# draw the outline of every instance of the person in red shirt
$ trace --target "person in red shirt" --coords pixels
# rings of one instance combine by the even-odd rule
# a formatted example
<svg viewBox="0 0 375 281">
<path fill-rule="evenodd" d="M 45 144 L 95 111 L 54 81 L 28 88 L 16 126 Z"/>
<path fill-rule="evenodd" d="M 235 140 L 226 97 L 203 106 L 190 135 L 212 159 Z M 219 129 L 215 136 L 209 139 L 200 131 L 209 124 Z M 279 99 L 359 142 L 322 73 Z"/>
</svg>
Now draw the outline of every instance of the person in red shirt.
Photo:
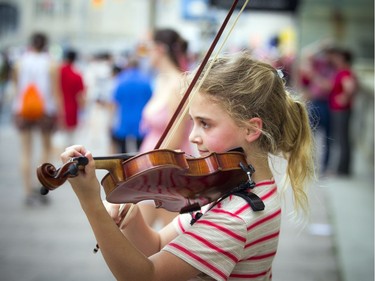
<svg viewBox="0 0 375 281">
<path fill-rule="evenodd" d="M 80 109 L 84 106 L 85 90 L 83 79 L 81 73 L 73 66 L 77 58 L 77 54 L 76 51 L 71 49 L 65 52 L 64 60 L 60 68 L 60 88 L 62 97 L 63 107 L 64 108 L 63 113 L 62 123 L 63 129 L 67 134 L 67 139 L 71 141 L 75 130 L 78 124 L 79 120 L 79 113 Z"/>
<path fill-rule="evenodd" d="M 320 159 L 318 159 L 319 168 L 318 172 L 324 175 L 327 171 L 330 160 L 331 132 L 331 127 L 329 103 L 329 97 L 331 90 L 333 77 L 335 74 L 335 70 L 329 60 L 327 52 L 328 47 L 324 45 L 319 45 L 317 49 L 309 49 L 305 52 L 303 57 L 304 61 L 301 65 L 300 74 L 300 86 L 303 91 L 304 97 L 309 101 L 308 105 L 310 120 L 316 137 L 322 136 L 322 144 L 320 147 L 322 154 Z"/>
<path fill-rule="evenodd" d="M 329 50 L 330 59 L 335 69 L 336 73 L 334 77 L 331 91 L 329 97 L 329 106 L 331 114 L 331 118 L 332 138 L 333 142 L 332 147 L 332 154 L 335 156 L 333 166 L 333 172 L 339 175 L 350 175 L 351 157 L 350 126 L 351 114 L 357 89 L 357 80 L 351 67 L 353 58 L 351 52 L 343 48 L 336 48 L 336 47 Z"/>
</svg>

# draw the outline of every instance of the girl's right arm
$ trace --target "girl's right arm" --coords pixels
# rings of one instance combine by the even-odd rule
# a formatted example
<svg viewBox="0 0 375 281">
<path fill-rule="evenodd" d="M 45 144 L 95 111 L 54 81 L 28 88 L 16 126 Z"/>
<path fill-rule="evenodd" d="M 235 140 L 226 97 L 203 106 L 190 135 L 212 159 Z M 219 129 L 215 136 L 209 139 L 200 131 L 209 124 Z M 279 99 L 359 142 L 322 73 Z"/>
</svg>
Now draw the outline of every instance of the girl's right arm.
<svg viewBox="0 0 375 281">
<path fill-rule="evenodd" d="M 137 204 L 124 204 L 126 205 L 112 204 L 105 201 L 103 202 L 108 212 L 120 229 L 123 234 L 146 256 L 150 256 L 158 252 L 167 244 L 177 236 L 177 232 L 171 223 L 159 232 L 155 230 L 146 223 L 141 213 Z"/>
<path fill-rule="evenodd" d="M 94 160 L 91 153 L 81 146 L 76 145 L 68 148 L 61 154 L 61 158 L 64 164 L 73 157 L 82 156 L 86 156 L 89 162 L 77 177 L 70 178 L 69 181 L 80 202 L 82 208 L 85 213 L 94 233 L 101 250 L 103 257 L 114 276 L 118 280 L 145 280 L 166 281 L 187 280 L 199 274 L 199 270 L 195 268 L 178 257 L 166 251 L 159 251 L 148 258 L 134 245 L 138 240 L 134 242 L 127 238 L 126 235 L 138 235 L 144 239 L 148 239 L 147 234 L 142 232 L 144 221 L 135 219 L 141 215 L 136 213 L 133 218 L 126 227 L 125 236 L 120 230 L 109 214 L 104 205 L 100 196 L 100 185 L 96 177 Z M 142 240 L 146 244 L 154 244 L 155 241 Z M 158 239 L 160 248 L 166 240 Z M 166 227 L 170 230 L 170 225 Z"/>
</svg>

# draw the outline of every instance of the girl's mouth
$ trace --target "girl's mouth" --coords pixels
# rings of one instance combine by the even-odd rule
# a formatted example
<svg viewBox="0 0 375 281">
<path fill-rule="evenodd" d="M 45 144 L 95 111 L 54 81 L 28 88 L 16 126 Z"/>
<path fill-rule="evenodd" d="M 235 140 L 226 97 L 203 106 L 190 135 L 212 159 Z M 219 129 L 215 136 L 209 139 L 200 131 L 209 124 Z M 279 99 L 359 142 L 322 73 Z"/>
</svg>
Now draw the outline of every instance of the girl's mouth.
<svg viewBox="0 0 375 281">
<path fill-rule="evenodd" d="M 199 154 L 202 156 L 208 155 L 210 152 L 207 150 L 202 150 L 198 149 Z"/>
</svg>

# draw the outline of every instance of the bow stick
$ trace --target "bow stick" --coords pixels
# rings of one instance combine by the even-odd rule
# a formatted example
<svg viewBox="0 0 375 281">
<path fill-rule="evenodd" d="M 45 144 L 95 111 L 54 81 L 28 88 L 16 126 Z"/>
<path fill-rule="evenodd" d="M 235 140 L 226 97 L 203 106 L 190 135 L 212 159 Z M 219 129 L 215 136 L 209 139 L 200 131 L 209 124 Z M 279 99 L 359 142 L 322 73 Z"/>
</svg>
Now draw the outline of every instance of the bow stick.
<svg viewBox="0 0 375 281">
<path fill-rule="evenodd" d="M 168 142 L 171 136 L 175 131 L 178 126 L 181 122 L 187 111 L 187 107 L 185 104 L 188 98 L 201 74 L 211 55 L 217 44 L 231 16 L 237 5 L 238 0 L 234 0 L 230 9 L 227 15 L 213 41 L 203 60 L 184 95 L 179 104 L 167 126 L 155 147 L 156 150 L 161 147 L 165 140 L 168 134 L 169 134 Z M 213 60 L 200 83 L 191 96 L 193 98 L 198 91 L 200 87 L 212 66 L 213 63 L 222 49 L 230 35 L 240 16 L 249 1 L 250 0 L 246 0 L 239 13 L 231 28 L 215 56 Z M 180 115 L 177 123 L 175 125 L 175 119 Z M 172 127 L 172 134 L 168 133 Z M 185 107 L 182 114 L 179 112 Z"/>
</svg>

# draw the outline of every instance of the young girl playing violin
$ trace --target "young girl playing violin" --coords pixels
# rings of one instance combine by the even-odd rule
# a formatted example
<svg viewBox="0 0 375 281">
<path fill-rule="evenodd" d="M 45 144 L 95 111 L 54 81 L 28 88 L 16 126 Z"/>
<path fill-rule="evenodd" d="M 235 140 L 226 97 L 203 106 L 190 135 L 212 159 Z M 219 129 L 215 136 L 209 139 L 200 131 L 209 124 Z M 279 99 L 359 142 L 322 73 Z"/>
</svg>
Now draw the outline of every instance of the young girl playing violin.
<svg viewBox="0 0 375 281">
<path fill-rule="evenodd" d="M 100 196 L 100 186 L 95 173 L 95 163 L 91 153 L 85 148 L 78 145 L 67 148 L 61 156 L 63 162 L 69 161 L 72 157 L 85 156 L 89 159 L 89 164 L 77 176 L 69 180 L 90 223 L 105 260 L 116 279 L 121 280 L 245 280 L 270 280 L 272 276 L 271 266 L 276 253 L 280 228 L 281 210 L 280 196 L 271 170 L 270 155 L 284 156 L 288 163 L 286 173 L 293 191 L 295 208 L 304 212 L 308 212 L 308 201 L 305 190 L 307 182 L 313 178 L 314 172 L 312 152 L 313 143 L 306 109 L 302 102 L 296 100 L 287 91 L 277 70 L 265 63 L 254 60 L 246 53 L 239 53 L 217 58 L 213 63 L 197 94 L 192 99 L 189 106 L 189 113 L 194 125 L 189 140 L 196 145 L 202 157 L 214 152 L 226 152 L 235 148 L 242 147 L 248 162 L 256 169 L 252 176 L 255 186 L 251 191 L 264 202 L 264 210 L 254 210 L 242 196 L 232 195 L 212 204 L 205 211 L 202 207 L 202 216 L 192 224 L 192 214 L 183 214 L 178 216 L 168 225 L 157 233 L 144 222 L 136 204 L 133 209 L 127 204 L 124 210 L 129 212 L 119 226 L 119 212 L 116 204 L 106 208 Z"/>
</svg>

